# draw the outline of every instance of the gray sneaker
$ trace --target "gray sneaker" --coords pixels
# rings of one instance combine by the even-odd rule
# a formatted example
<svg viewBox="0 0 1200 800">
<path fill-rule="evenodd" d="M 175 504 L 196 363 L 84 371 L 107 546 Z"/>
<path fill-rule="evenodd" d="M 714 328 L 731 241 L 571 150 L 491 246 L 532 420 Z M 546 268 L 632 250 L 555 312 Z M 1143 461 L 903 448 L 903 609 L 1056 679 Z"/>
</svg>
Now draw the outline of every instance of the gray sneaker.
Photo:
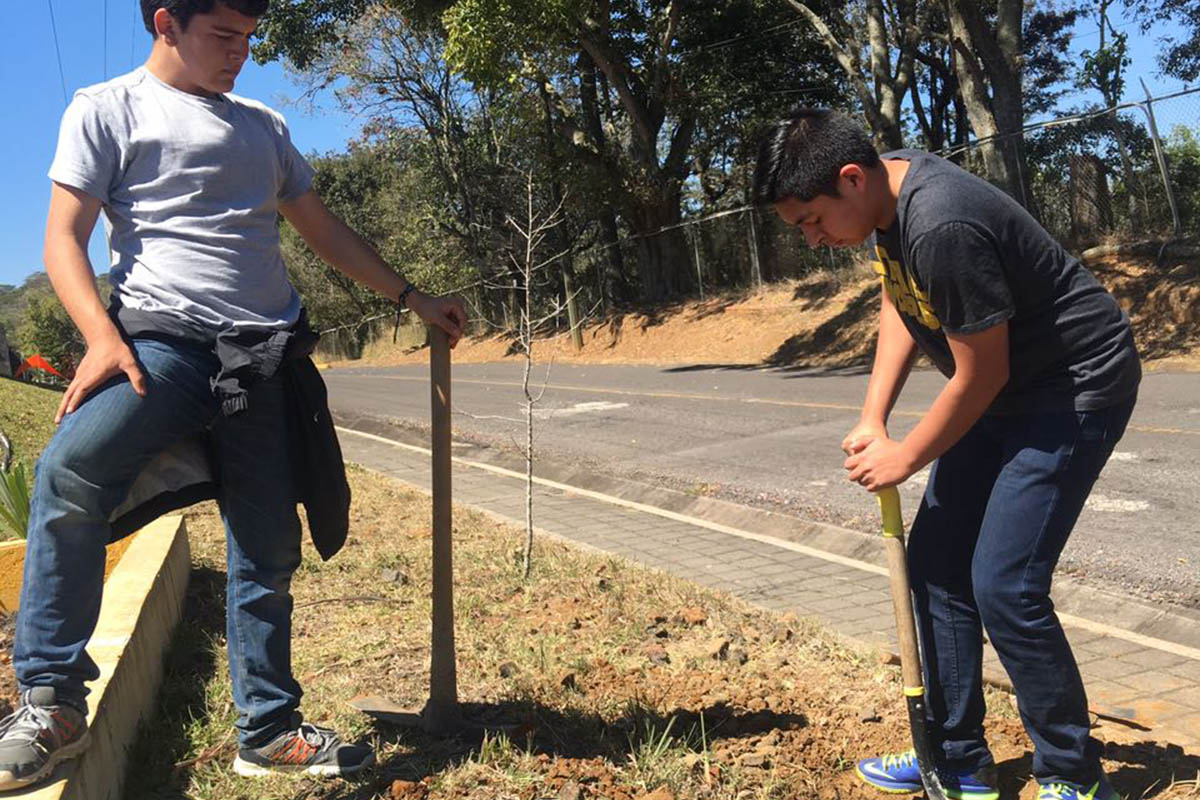
<svg viewBox="0 0 1200 800">
<path fill-rule="evenodd" d="M 293 717 L 291 729 L 282 732 L 269 742 L 258 748 L 241 748 L 234 762 L 234 771 L 241 776 L 263 776 L 280 773 L 299 773 L 318 776 L 344 776 L 356 773 L 374 762 L 374 752 L 367 746 L 345 744 L 333 730 L 302 722 L 297 714 Z"/>
<path fill-rule="evenodd" d="M 58 704 L 54 687 L 35 687 L 22 692 L 18 709 L 0 723 L 0 792 L 28 786 L 47 777 L 58 763 L 76 756 L 86 749 L 89 741 L 86 718 L 80 711 L 67 704 Z"/>
</svg>

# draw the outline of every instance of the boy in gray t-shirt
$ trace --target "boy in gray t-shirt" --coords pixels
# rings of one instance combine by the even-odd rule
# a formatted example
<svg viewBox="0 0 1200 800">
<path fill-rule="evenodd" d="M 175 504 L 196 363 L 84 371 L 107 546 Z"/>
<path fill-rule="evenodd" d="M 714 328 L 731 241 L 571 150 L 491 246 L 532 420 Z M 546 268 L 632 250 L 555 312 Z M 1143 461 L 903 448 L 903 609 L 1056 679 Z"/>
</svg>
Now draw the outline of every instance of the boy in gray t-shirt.
<svg viewBox="0 0 1200 800">
<path fill-rule="evenodd" d="M 248 776 L 295 770 L 316 775 L 349 775 L 374 761 L 370 748 L 343 743 L 335 732 L 303 722 L 298 711 L 301 691 L 290 671 L 290 580 L 300 561 L 300 528 L 292 467 L 303 436 L 289 437 L 289 416 L 298 387 L 324 392 L 306 359 L 292 359 L 313 341 L 280 255 L 277 216 L 282 213 L 317 254 L 345 273 L 405 306 L 457 342 L 466 319 L 460 300 L 425 296 L 386 264 L 372 248 L 326 209 L 311 188 L 312 170 L 293 146 L 282 116 L 258 103 L 228 94 L 248 54 L 249 41 L 269 0 L 141 0 L 144 21 L 155 42 L 146 65 L 131 74 L 79 91 L 65 114 L 49 177 L 53 179 L 44 258 L 52 285 L 88 344 L 55 418 L 60 427 L 38 462 L 13 660 L 21 692 L 21 706 L 0 725 L 0 791 L 27 786 L 49 775 L 55 764 L 87 747 L 86 683 L 99 675 L 85 648 L 97 621 L 110 519 L 141 469 L 164 448 L 206 433 L 219 477 L 217 496 L 227 533 L 227 644 L 234 699 L 239 711 L 237 772 Z M 108 226 L 112 260 L 113 310 L 101 306 L 86 246 L 101 210 Z M 238 393 L 233 401 L 215 396 L 231 384 Z"/>
<path fill-rule="evenodd" d="M 994 800 L 999 797 L 994 760 L 983 735 L 982 633 L 985 629 L 1014 685 L 1024 725 L 1034 743 L 1033 773 L 1040 785 L 1039 800 L 1117 800 L 1101 769 L 1080 674 L 1050 599 L 1051 575 L 1085 501 L 1131 415 L 1141 374 L 1129 320 L 1112 296 L 1017 203 L 994 186 L 935 156 L 909 149 L 879 155 L 862 129 L 842 114 L 806 108 L 773 127 L 761 146 L 754 195 L 815 245 L 856 246 L 871 239 L 883 288 L 876 353 L 861 418 L 843 442 L 849 479 L 874 492 L 896 485 L 934 461 L 911 532 L 908 559 L 926 676 L 928 726 L 935 744 L 935 767 L 948 796 L 962 800 Z M 889 438 L 886 423 L 918 351 L 925 354 L 948 378 L 946 385 L 916 427 L 900 440 Z M 923 787 L 918 765 L 912 750 L 859 761 L 857 775 L 884 792 L 918 792 Z"/>
</svg>

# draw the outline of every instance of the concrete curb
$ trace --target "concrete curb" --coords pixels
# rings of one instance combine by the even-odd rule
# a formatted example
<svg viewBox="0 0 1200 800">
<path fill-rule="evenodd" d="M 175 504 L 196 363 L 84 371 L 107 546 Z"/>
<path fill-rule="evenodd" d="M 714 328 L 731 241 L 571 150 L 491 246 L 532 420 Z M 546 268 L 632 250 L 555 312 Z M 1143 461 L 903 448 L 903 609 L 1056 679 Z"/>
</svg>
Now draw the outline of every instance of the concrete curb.
<svg viewBox="0 0 1200 800">
<path fill-rule="evenodd" d="M 160 519 L 140 531 L 106 582 L 99 620 L 87 651 L 100 667 L 101 677 L 91 685 L 89 724 L 91 744 L 81 756 L 58 766 L 49 784 L 2 796 L 47 800 L 118 800 L 122 797 L 127 753 L 142 718 L 155 707 L 162 671 L 162 655 L 182 615 L 186 588 L 190 575 L 190 553 L 183 517 L 173 516 Z"/>
<path fill-rule="evenodd" d="M 715 499 L 691 495 L 630 480 L 595 474 L 585 469 L 566 466 L 539 458 L 536 465 L 536 476 L 566 484 L 790 542 L 886 568 L 882 538 L 837 526 Z M 1059 611 L 1099 623 L 1192 648 L 1200 648 L 1200 611 L 1177 606 L 1158 606 L 1059 575 L 1054 580 L 1053 598 Z M 335 424 L 428 448 L 428 435 L 405 424 L 372 417 L 344 415 L 334 411 Z M 524 460 L 489 447 L 455 441 L 453 455 L 521 472 L 525 469 Z"/>
</svg>

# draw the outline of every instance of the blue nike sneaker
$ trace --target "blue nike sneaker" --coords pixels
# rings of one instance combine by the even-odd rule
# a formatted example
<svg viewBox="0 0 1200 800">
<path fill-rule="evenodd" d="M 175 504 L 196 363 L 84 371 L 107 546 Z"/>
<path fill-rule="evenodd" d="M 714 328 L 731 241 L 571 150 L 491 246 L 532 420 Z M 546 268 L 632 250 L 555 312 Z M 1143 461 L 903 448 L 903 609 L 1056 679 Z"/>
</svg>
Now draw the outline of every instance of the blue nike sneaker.
<svg viewBox="0 0 1200 800">
<path fill-rule="evenodd" d="M 1069 782 L 1049 782 L 1041 785 L 1036 800 L 1124 800 L 1108 783 L 1106 779 L 1102 778 L 1090 786 Z"/>
<path fill-rule="evenodd" d="M 861 780 L 881 791 L 892 793 L 916 793 L 923 789 L 914 749 L 902 753 L 885 755 L 881 757 L 865 759 L 857 763 L 856 774 Z M 961 772 L 938 769 L 937 774 L 948 797 L 957 800 L 998 800 L 999 796 L 994 767 L 990 766 L 977 771 Z"/>
</svg>

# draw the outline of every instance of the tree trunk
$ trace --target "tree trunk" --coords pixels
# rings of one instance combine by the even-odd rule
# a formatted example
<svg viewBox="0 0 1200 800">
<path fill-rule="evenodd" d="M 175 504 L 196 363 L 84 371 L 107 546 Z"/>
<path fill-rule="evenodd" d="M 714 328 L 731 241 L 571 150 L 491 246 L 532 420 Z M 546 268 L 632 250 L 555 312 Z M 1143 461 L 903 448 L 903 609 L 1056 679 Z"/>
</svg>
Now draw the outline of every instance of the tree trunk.
<svg viewBox="0 0 1200 800">
<path fill-rule="evenodd" d="M 1023 98 L 1020 79 L 1022 0 L 999 0 L 995 30 L 989 28 L 975 0 L 946 0 L 955 57 L 955 63 L 967 116 L 977 138 L 990 140 L 981 144 L 979 150 L 987 177 L 1032 211 L 1023 137 Z"/>
<path fill-rule="evenodd" d="M 890 48 L 884 10 L 882 0 L 868 0 L 867 11 L 870 62 L 869 70 L 862 65 L 859 54 L 864 50 L 849 25 L 836 21 L 832 25 L 806 4 L 793 0 L 786 1 L 812 26 L 844 71 L 861 105 L 875 145 L 881 152 L 905 147 L 900 122 L 901 105 L 911 74 L 913 41 L 901 31 L 897 31 L 895 46 L 898 51 L 899 70 L 894 76 L 891 70 Z"/>
<path fill-rule="evenodd" d="M 613 304 L 619 304 L 629 299 L 628 285 L 623 256 L 618 241 L 619 237 L 616 215 L 607 199 L 610 191 L 606 186 L 604 202 L 599 214 L 600 237 L 598 242 L 603 249 L 600 289 L 606 310 Z M 603 159 L 607 151 L 607 144 L 598 97 L 598 81 L 595 63 L 586 50 L 581 50 L 577 61 L 580 72 L 580 97 L 585 129 Z"/>
<path fill-rule="evenodd" d="M 662 198 L 660 202 L 639 204 L 632 212 L 630 218 L 635 230 L 639 261 L 638 267 L 640 290 L 639 301 L 657 302 L 681 294 L 690 271 L 686 268 L 690 263 L 690 253 L 680 227 L 661 232 L 662 228 L 677 225 L 681 220 L 679 197 L 673 197 Z"/>
</svg>

